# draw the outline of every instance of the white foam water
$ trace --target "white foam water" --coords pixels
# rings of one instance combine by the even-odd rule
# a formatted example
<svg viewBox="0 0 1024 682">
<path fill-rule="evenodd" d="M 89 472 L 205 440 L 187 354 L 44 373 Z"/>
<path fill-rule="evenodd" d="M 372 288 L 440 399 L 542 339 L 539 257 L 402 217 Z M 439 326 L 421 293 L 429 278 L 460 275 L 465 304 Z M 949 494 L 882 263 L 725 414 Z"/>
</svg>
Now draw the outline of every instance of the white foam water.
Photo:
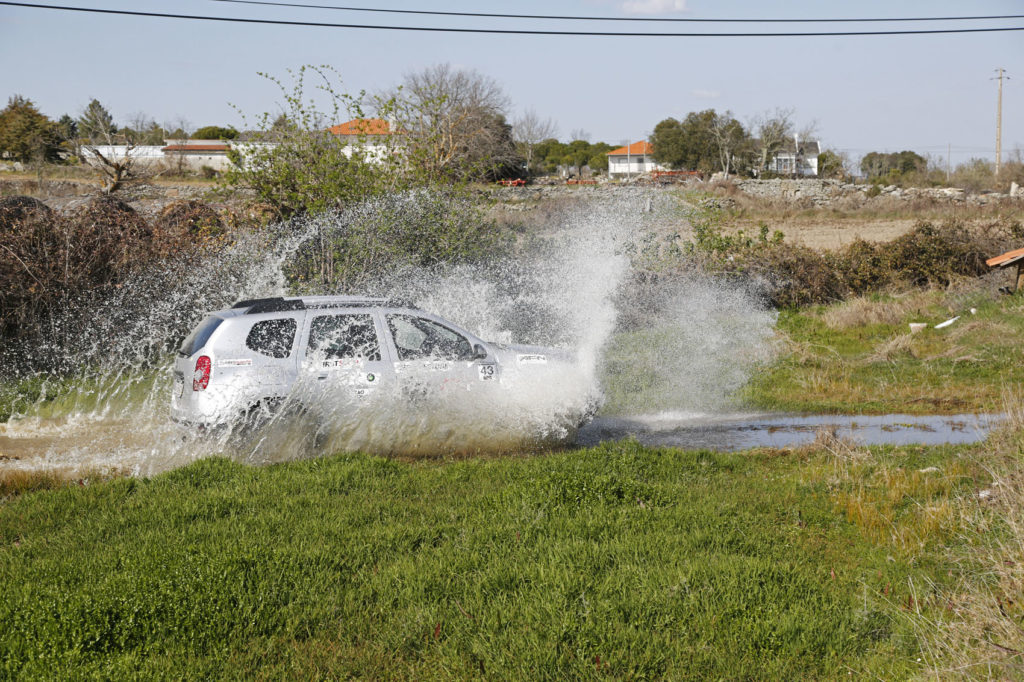
<svg viewBox="0 0 1024 682">
<path fill-rule="evenodd" d="M 400 297 L 450 320 L 489 341 L 550 345 L 572 350 L 577 361 L 525 380 L 510 374 L 502 386 L 467 396 L 452 391 L 411 398 L 395 389 L 356 403 L 343 391 L 311 400 L 298 394 L 292 402 L 304 409 L 286 409 L 259 424 L 198 434 L 181 429 L 168 420 L 171 350 L 205 313 L 242 299 L 289 294 L 285 269 L 300 248 L 326 229 L 344 229 L 347 220 L 371 218 L 382 207 L 373 201 L 343 213 L 289 225 L 283 238 L 269 240 L 264 232 L 250 235 L 214 255 L 166 264 L 130 281 L 101 307 L 72 311 L 54 324 L 54 333 L 32 351 L 76 378 L 70 382 L 45 373 L 33 377 L 54 400 L 23 400 L 17 414 L 0 427 L 0 468 L 51 469 L 66 471 L 115 470 L 146 476 L 217 453 L 248 462 L 263 463 L 358 449 L 384 454 L 424 456 L 513 451 L 572 440 L 581 416 L 601 401 L 601 382 L 622 378 L 601 368 L 622 307 L 638 304 L 622 293 L 630 284 L 630 245 L 642 235 L 642 196 L 629 199 L 568 207 L 542 239 L 520 247 L 514 256 L 483 263 L 403 268 L 366 280 L 361 291 L 313 291 Z M 719 406 L 769 348 L 774 316 L 743 288 L 692 276 L 660 289 L 650 325 L 660 342 L 635 354 L 636 367 L 658 374 L 657 392 L 643 391 L 636 403 L 649 412 L 652 399 L 662 409 Z M 416 211 L 416 201 L 402 197 L 377 201 L 399 201 L 403 210 Z M 628 357 L 617 373 L 630 372 Z"/>
</svg>

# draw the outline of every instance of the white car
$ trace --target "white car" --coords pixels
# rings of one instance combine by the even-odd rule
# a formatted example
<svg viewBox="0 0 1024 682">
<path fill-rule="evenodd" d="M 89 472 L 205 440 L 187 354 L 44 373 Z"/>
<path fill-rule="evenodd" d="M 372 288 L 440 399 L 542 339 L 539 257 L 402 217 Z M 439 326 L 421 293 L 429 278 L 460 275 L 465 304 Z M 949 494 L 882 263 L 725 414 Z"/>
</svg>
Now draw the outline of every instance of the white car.
<svg viewBox="0 0 1024 682">
<path fill-rule="evenodd" d="M 372 403 L 375 409 L 386 409 L 389 401 L 416 401 L 432 395 L 472 408 L 476 399 L 529 387 L 540 395 L 552 393 L 551 383 L 572 382 L 573 354 L 560 349 L 489 343 L 439 317 L 401 303 L 384 299 L 341 296 L 273 297 L 240 301 L 230 308 L 210 313 L 181 344 L 175 363 L 171 411 L 173 420 L 202 428 L 233 423 L 257 412 L 271 412 L 287 402 L 302 407 L 330 404 L 333 410 Z M 591 415 L 592 403 L 570 407 L 576 427 Z M 527 396 L 531 403 L 543 402 Z"/>
</svg>

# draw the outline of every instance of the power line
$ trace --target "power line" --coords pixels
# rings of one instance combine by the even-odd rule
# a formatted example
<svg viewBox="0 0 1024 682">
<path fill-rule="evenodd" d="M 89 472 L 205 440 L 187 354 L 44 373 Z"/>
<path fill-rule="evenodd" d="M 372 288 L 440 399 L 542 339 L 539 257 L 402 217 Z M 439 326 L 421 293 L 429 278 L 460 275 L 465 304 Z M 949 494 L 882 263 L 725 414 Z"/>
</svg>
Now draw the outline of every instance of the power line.
<svg viewBox="0 0 1024 682">
<path fill-rule="evenodd" d="M 358 12 L 390 13 L 397 14 L 486 18 L 504 18 L 525 19 L 639 22 L 728 23 L 848 23 L 895 22 L 960 21 L 1022 19 L 1024 15 L 996 15 L 974 16 L 863 18 L 825 18 L 815 19 L 803 18 L 789 19 L 771 18 L 759 19 L 737 18 L 622 17 L 600 16 L 504 14 L 498 13 L 463 12 L 359 7 L 299 3 L 277 2 L 266 0 L 211 0 L 209 1 L 234 4 L 334 10 Z"/>
<path fill-rule="evenodd" d="M 649 32 L 592 31 L 538 30 L 376 25 L 284 20 L 178 14 L 94 8 L 74 7 L 0 0 L 0 6 L 8 6 L 111 15 L 194 20 L 262 25 L 404 31 L 482 34 L 572 36 L 607 37 L 788 37 L 873 36 L 976 33 L 1024 31 L 1024 26 L 1006 27 L 930 29 L 923 30 L 782 32 L 723 32 L 671 33 Z"/>
</svg>

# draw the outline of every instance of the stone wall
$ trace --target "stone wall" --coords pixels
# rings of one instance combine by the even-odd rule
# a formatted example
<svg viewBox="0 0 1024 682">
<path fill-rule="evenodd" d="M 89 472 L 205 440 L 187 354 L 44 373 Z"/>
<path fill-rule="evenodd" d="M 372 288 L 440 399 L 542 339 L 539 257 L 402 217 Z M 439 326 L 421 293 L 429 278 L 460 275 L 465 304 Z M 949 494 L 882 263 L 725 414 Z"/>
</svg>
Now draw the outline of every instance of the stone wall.
<svg viewBox="0 0 1024 682">
<path fill-rule="evenodd" d="M 911 200 L 917 198 L 924 198 L 981 204 L 1005 198 L 1024 198 L 1024 194 L 1018 188 L 1007 193 L 969 193 L 959 188 L 946 187 L 936 188 L 901 188 L 894 185 L 880 186 L 865 184 L 846 183 L 836 180 L 808 179 L 753 179 L 733 181 L 736 187 L 749 196 L 769 200 L 787 200 L 808 202 L 816 206 L 823 206 L 842 199 L 851 199 L 855 202 L 877 197 Z"/>
</svg>

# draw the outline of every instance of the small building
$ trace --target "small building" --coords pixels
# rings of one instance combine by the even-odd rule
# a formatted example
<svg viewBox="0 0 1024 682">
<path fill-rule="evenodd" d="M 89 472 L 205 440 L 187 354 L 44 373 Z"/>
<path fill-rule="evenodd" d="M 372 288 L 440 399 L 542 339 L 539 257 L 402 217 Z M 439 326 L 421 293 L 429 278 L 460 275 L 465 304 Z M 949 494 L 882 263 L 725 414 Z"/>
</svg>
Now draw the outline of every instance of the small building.
<svg viewBox="0 0 1024 682">
<path fill-rule="evenodd" d="M 227 169 L 232 165 L 227 155 L 231 147 L 230 143 L 219 140 L 189 139 L 168 139 L 165 146 L 161 150 L 165 160 L 176 166 L 197 170 L 205 166 L 221 172 Z"/>
<path fill-rule="evenodd" d="M 609 177 L 614 179 L 623 178 L 659 170 L 668 170 L 653 159 L 653 145 L 644 140 L 607 152 Z"/>
<path fill-rule="evenodd" d="M 344 140 L 347 146 L 346 155 L 351 157 L 352 151 L 357 147 L 362 148 L 365 160 L 380 161 L 386 157 L 390 148 L 387 138 L 395 133 L 388 120 L 372 118 L 361 118 L 352 120 L 330 127 L 327 131 Z"/>
<path fill-rule="evenodd" d="M 820 152 L 820 143 L 816 141 L 810 141 L 801 142 L 795 139 L 788 142 L 768 163 L 765 171 L 783 176 L 818 177 L 818 156 Z"/>
</svg>

